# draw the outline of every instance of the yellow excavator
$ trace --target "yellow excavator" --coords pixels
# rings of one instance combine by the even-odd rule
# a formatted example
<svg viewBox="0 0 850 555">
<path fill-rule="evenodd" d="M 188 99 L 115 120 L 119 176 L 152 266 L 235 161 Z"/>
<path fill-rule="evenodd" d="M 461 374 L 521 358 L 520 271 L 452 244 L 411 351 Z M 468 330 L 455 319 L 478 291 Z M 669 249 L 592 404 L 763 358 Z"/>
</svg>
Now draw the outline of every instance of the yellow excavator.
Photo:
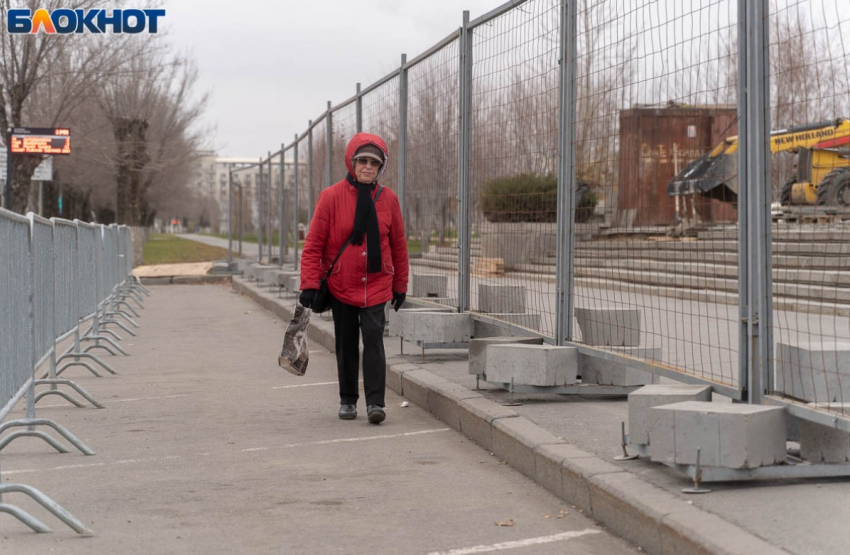
<svg viewBox="0 0 850 555">
<path fill-rule="evenodd" d="M 831 121 L 789 128 L 772 132 L 770 138 L 771 153 L 790 152 L 796 154 L 796 176 L 785 184 L 781 190 L 780 201 L 782 205 L 829 205 L 850 206 L 850 120 L 839 119 Z M 668 184 L 667 191 L 668 197 L 695 194 L 737 204 L 738 189 L 737 172 L 737 136 L 726 139 L 706 155 L 689 164 Z"/>
</svg>

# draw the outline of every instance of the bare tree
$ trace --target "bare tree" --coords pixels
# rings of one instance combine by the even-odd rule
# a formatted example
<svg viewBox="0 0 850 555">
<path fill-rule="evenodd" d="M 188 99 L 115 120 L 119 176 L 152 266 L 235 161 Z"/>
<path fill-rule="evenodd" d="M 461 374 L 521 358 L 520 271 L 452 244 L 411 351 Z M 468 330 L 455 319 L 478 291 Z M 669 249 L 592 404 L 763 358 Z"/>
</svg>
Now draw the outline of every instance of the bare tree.
<svg viewBox="0 0 850 555">
<path fill-rule="evenodd" d="M 120 66 L 126 53 L 125 45 L 136 39 L 134 35 L 93 34 L 65 35 L 3 33 L 0 37 L 0 126 L 4 130 L 19 126 L 52 127 L 63 125 L 102 81 Z M 13 175 L 9 205 L 12 210 L 21 212 L 29 208 L 31 176 L 41 158 L 32 156 L 15 156 L 13 164 Z M 41 8 L 50 11 L 61 8 L 86 10 L 106 6 L 105 2 L 94 0 L 51 0 L 43 1 L 27 0 L 16 5 L 6 2 L 0 4 L 0 16 L 6 22 L 9 8 L 25 7 L 34 10 Z M 40 102 L 33 102 L 37 96 Z"/>
</svg>

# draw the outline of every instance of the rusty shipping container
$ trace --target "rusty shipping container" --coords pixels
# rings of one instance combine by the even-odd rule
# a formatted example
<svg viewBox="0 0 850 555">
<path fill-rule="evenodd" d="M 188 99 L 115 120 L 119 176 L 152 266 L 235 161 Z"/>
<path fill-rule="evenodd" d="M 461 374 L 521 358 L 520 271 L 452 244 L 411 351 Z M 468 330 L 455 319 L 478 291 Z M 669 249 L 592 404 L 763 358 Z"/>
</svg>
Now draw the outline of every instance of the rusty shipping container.
<svg viewBox="0 0 850 555">
<path fill-rule="evenodd" d="M 737 134 L 736 108 L 726 106 L 709 106 L 691 107 L 676 106 L 672 107 L 637 107 L 620 112 L 620 145 L 617 225 L 624 227 L 675 225 L 676 206 L 674 197 L 667 197 L 666 188 L 671 179 L 689 163 L 707 153 L 723 139 Z M 695 196 L 694 205 L 703 222 L 737 222 L 737 212 L 731 204 Z"/>
</svg>

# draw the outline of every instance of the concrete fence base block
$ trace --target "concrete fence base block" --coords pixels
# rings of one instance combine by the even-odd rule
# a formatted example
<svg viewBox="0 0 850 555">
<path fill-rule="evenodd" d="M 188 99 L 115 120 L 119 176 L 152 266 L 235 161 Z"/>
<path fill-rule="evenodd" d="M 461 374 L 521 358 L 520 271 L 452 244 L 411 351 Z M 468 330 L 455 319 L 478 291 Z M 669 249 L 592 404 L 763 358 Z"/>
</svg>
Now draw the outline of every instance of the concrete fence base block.
<svg viewBox="0 0 850 555">
<path fill-rule="evenodd" d="M 276 284 L 282 287 L 287 287 L 290 281 L 294 277 L 300 280 L 300 272 L 287 270 L 282 270 L 278 272 Z"/>
<path fill-rule="evenodd" d="M 419 274 L 415 273 L 411 275 L 411 296 L 416 297 L 431 297 L 442 298 L 447 297 L 448 291 L 448 276 L 440 274 Z"/>
<path fill-rule="evenodd" d="M 582 379 L 582 383 L 590 383 L 602 385 L 633 386 L 655 384 L 659 383 L 659 377 L 651 372 L 631 367 L 626 363 L 610 361 L 591 355 L 579 353 L 579 373 Z M 652 360 L 660 360 L 661 354 L 661 347 L 622 347 L 616 349 L 616 353 L 636 358 Z"/>
<path fill-rule="evenodd" d="M 476 338 L 470 340 L 469 347 L 469 374 L 476 375 L 482 375 L 486 374 L 487 348 L 492 345 L 507 344 L 518 344 L 543 345 L 543 339 L 539 337 L 517 337 L 503 336 L 501 337 Z"/>
<path fill-rule="evenodd" d="M 511 286 L 480 284 L 478 286 L 478 310 L 488 313 L 526 313 L 526 288 L 523 286 Z"/>
<path fill-rule="evenodd" d="M 571 385 L 577 383 L 577 349 L 573 347 L 565 347 L 546 345 L 503 344 L 489 346 L 485 365 L 487 380 L 492 382 L 511 383 L 518 385 L 549 386 Z"/>
<path fill-rule="evenodd" d="M 402 308 L 395 312 L 391 306 L 387 313 L 388 319 L 388 333 L 390 336 L 405 337 L 411 339 L 415 339 L 412 335 L 413 331 L 412 314 L 417 313 L 444 312 L 452 312 L 452 309 L 412 308 Z"/>
<path fill-rule="evenodd" d="M 286 290 L 291 293 L 300 293 L 300 280 L 301 280 L 300 276 L 294 276 L 289 278 L 285 286 Z"/>
<path fill-rule="evenodd" d="M 628 410 L 629 414 L 628 429 L 630 442 L 637 444 L 646 445 L 650 443 L 649 411 L 652 407 L 686 401 L 711 401 L 711 386 L 676 384 L 660 384 L 658 385 L 648 385 L 629 394 L 628 399 Z"/>
<path fill-rule="evenodd" d="M 688 401 L 651 408 L 650 416 L 651 457 L 653 461 L 676 464 L 695 465 L 697 460 L 697 450 L 700 450 L 700 464 L 707 466 L 740 469 L 754 468 L 782 463 L 786 460 L 785 430 L 785 409 L 781 407 L 771 407 L 754 405 Z"/>
<path fill-rule="evenodd" d="M 808 402 L 824 403 L 850 400 L 850 342 L 840 342 L 818 341 L 810 343 L 803 342 L 792 345 L 784 343 L 777 343 L 774 370 L 776 392 Z"/>
<path fill-rule="evenodd" d="M 850 463 L 850 433 L 839 430 L 804 420 L 799 420 L 799 429 L 800 453 L 803 459 L 815 463 L 842 464 Z M 846 403 L 846 408 L 850 408 Z"/>
<path fill-rule="evenodd" d="M 592 345 L 629 346 L 638 346 L 640 342 L 641 318 L 641 311 L 636 309 L 613 309 L 575 308 L 575 314 L 581 333 L 583 342 Z"/>
</svg>

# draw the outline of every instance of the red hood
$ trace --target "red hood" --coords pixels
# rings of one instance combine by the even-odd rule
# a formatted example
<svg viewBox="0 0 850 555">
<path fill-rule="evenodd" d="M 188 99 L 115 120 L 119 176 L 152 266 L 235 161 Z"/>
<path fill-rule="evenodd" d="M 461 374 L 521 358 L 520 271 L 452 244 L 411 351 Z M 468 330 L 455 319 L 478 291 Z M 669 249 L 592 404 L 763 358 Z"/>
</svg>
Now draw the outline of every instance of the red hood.
<svg viewBox="0 0 850 555">
<path fill-rule="evenodd" d="M 376 179 L 376 183 L 387 167 L 388 154 L 386 145 L 382 139 L 376 135 L 362 132 L 355 134 L 349 142 L 345 152 L 345 161 L 347 169 L 350 175 L 354 176 L 354 169 L 352 164 L 352 160 L 357 150 L 362 147 L 371 144 L 377 147 L 383 152 L 384 162 L 379 170 Z"/>
</svg>

